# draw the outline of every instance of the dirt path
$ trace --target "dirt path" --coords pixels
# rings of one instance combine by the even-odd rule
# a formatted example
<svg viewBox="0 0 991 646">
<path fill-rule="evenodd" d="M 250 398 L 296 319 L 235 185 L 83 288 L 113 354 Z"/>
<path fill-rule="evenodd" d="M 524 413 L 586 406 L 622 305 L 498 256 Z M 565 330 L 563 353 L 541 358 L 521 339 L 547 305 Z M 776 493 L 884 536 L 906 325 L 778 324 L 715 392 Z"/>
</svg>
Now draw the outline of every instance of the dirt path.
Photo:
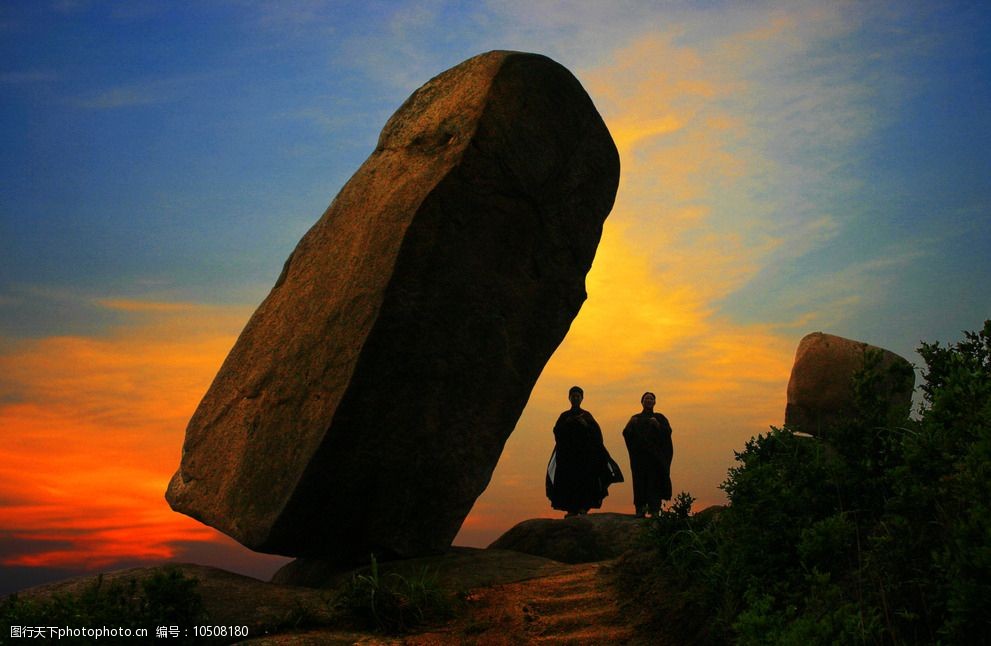
<svg viewBox="0 0 991 646">
<path fill-rule="evenodd" d="M 602 563 L 575 565 L 562 573 L 526 581 L 478 589 L 469 594 L 467 608 L 459 617 L 441 629 L 396 640 L 379 642 L 385 644 L 405 644 L 411 646 L 429 646 L 455 644 L 499 645 L 522 644 L 623 644 L 632 640 L 632 631 L 620 614 L 615 596 L 601 569 Z"/>
</svg>

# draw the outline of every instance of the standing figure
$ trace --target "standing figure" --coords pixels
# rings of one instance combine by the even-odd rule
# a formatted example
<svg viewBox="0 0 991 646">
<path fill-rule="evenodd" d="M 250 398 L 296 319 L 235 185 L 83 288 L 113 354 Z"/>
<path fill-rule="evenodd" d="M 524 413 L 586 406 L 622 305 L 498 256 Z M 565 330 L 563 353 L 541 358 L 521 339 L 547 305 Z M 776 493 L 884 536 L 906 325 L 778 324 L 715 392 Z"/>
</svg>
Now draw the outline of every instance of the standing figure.
<svg viewBox="0 0 991 646">
<path fill-rule="evenodd" d="M 624 429 L 623 434 L 629 453 L 634 493 L 634 504 L 637 517 L 643 517 L 647 514 L 655 515 L 659 512 L 662 500 L 670 500 L 672 493 L 672 486 L 670 476 L 670 465 L 673 457 L 672 430 L 667 418 L 653 410 L 656 400 L 655 394 L 646 391 L 641 398 L 642 412 L 632 416 Z"/>
<path fill-rule="evenodd" d="M 583 390 L 575 385 L 569 391 L 570 409 L 560 415 L 553 429 L 556 444 L 547 470 L 546 491 L 554 509 L 565 511 L 567 517 L 588 513 L 589 509 L 600 508 L 610 483 L 622 481 L 622 475 L 604 446 L 600 427 L 591 414 L 580 407 L 583 397 Z"/>
</svg>

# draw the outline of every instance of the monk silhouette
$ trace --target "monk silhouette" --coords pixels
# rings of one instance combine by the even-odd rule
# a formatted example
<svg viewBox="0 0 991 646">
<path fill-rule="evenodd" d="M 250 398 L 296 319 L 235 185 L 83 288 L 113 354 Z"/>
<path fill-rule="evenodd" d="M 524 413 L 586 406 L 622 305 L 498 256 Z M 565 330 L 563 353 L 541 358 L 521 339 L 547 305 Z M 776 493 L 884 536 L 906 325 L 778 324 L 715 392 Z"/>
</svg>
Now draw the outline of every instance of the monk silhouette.
<svg viewBox="0 0 991 646">
<path fill-rule="evenodd" d="M 580 387 L 574 386 L 569 391 L 570 409 L 560 415 L 554 427 L 555 448 L 548 466 L 546 481 L 546 491 L 554 509 L 565 511 L 565 517 L 587 514 L 590 509 L 601 507 L 602 501 L 608 494 L 609 483 L 622 481 L 622 474 L 604 446 L 600 427 L 592 415 L 580 407 L 584 394 Z"/>
<path fill-rule="evenodd" d="M 651 392 L 645 392 L 641 399 L 643 410 L 637 414 L 632 416 L 622 432 L 629 452 L 634 494 L 634 505 L 637 517 L 643 517 L 648 514 L 655 516 L 659 511 L 663 500 L 670 500 L 672 493 L 672 486 L 670 478 L 670 465 L 673 457 L 672 432 L 670 424 L 664 415 L 653 411 L 657 397 Z"/>
</svg>

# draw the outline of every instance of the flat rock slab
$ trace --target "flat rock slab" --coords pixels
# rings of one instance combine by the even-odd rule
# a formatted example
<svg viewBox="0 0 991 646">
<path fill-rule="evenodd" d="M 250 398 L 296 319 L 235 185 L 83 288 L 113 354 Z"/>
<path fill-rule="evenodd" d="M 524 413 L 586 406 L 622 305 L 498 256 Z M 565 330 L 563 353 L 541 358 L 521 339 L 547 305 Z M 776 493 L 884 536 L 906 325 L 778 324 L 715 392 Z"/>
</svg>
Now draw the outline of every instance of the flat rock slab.
<svg viewBox="0 0 991 646">
<path fill-rule="evenodd" d="M 439 587 L 449 593 L 455 594 L 476 588 L 515 582 L 558 573 L 567 568 L 564 564 L 551 559 L 510 550 L 451 547 L 442 554 L 415 558 L 377 563 L 381 577 L 394 573 L 414 579 L 425 571 L 434 579 Z M 293 561 L 276 572 L 272 580 L 273 584 L 325 589 L 338 589 L 356 574 L 368 574 L 369 566 L 341 571 L 334 561 L 304 558 Z"/>
<path fill-rule="evenodd" d="M 651 521 L 624 514 L 610 513 L 598 513 L 559 519 L 532 519 L 521 522 L 509 530 L 490 545 L 488 549 L 512 550 L 569 564 L 596 562 L 613 559 L 634 547 L 644 527 Z"/>
<path fill-rule="evenodd" d="M 619 159 L 612 139 L 586 92 L 571 73 L 545 56 L 512 52 L 492 52 L 477 56 L 432 79 L 412 95 L 385 125 L 376 148 L 292 253 L 272 291 L 250 319 L 188 425 L 181 463 L 165 494 L 171 506 L 259 551 L 367 563 L 368 553 L 409 558 L 447 549 L 490 475 L 544 365 L 563 338 L 586 296 L 584 283 L 618 185 Z"/>
<path fill-rule="evenodd" d="M 806 336 L 800 341 L 788 386 L 785 425 L 794 430 L 818 436 L 830 426 L 850 416 L 854 408 L 853 380 L 856 373 L 864 369 L 867 353 L 879 353 L 878 371 L 881 379 L 878 385 L 891 415 L 897 418 L 905 418 L 909 414 L 915 377 L 912 365 L 904 358 L 890 351 L 863 342 L 818 332 Z"/>
</svg>

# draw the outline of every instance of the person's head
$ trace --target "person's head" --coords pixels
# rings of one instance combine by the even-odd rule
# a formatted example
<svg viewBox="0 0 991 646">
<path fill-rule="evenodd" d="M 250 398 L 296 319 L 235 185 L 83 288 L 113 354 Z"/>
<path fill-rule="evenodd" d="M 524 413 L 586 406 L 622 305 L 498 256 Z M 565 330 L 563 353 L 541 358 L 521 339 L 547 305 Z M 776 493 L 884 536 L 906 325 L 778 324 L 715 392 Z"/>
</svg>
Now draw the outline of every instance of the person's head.
<svg viewBox="0 0 991 646">
<path fill-rule="evenodd" d="M 573 406 L 577 406 L 582 402 L 584 395 L 582 388 L 576 385 L 569 389 L 568 397 Z"/>
<path fill-rule="evenodd" d="M 641 399 L 641 403 L 645 410 L 652 410 L 656 403 L 656 397 L 654 393 L 647 391 L 642 395 Z"/>
</svg>

